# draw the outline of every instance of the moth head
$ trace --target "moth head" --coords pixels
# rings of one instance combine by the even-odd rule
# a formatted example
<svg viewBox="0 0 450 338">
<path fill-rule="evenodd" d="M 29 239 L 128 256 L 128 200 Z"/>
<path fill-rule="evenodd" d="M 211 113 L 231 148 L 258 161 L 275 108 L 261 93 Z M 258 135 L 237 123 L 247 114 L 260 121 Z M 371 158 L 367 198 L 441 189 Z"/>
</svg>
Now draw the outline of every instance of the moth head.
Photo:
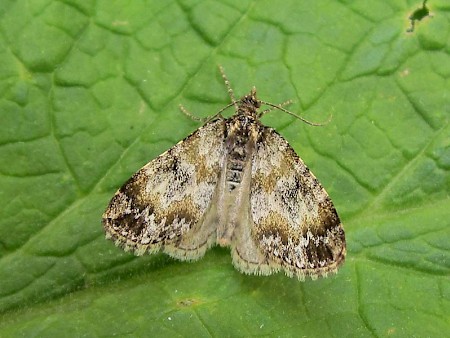
<svg viewBox="0 0 450 338">
<path fill-rule="evenodd" d="M 243 112 L 251 114 L 256 114 L 257 109 L 261 106 L 261 102 L 256 96 L 256 89 L 257 88 L 253 87 L 250 93 L 241 98 L 238 103 L 240 110 Z"/>
</svg>

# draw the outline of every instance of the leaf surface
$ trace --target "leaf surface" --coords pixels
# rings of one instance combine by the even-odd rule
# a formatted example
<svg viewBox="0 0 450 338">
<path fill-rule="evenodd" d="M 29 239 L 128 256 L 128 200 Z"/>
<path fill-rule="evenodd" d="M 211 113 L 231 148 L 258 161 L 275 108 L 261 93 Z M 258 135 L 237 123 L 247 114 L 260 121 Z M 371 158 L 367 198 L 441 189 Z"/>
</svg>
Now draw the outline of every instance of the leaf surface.
<svg viewBox="0 0 450 338">
<path fill-rule="evenodd" d="M 443 1 L 428 1 L 431 16 L 418 20 L 412 33 L 408 17 L 423 4 L 419 1 L 332 2 L 328 1 L 150 1 L 95 1 L 4 0 L 0 8 L 0 336 L 222 336 L 348 336 L 437 337 L 450 330 L 450 126 L 449 6 Z M 229 250 L 213 248 L 198 263 L 177 262 L 161 254 L 136 258 L 105 241 L 100 218 L 115 190 L 136 170 L 200 126 L 179 112 L 180 102 L 197 116 L 211 116 L 230 101 L 217 69 L 218 63 L 224 66 L 237 96 L 245 95 L 256 84 L 260 99 L 276 103 L 294 100 L 291 110 L 314 122 L 333 120 L 324 127 L 311 127 L 277 111 L 263 117 L 263 123 L 279 130 L 329 191 L 346 229 L 349 258 L 336 276 L 316 281 L 300 282 L 280 274 L 266 277 L 240 275 L 232 266 Z"/>
</svg>

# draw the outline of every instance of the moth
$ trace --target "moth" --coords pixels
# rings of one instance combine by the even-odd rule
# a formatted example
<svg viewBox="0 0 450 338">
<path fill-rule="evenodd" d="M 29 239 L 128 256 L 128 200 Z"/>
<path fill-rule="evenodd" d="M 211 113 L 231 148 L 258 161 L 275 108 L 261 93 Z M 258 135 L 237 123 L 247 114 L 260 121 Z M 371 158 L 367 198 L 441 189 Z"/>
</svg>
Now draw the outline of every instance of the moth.
<svg viewBox="0 0 450 338">
<path fill-rule="evenodd" d="M 255 88 L 237 101 L 221 66 L 221 72 L 232 102 L 207 121 L 203 126 L 137 171 L 115 194 L 103 215 L 103 224 L 107 237 L 127 251 L 132 251 L 137 255 L 161 251 L 179 260 L 197 260 L 205 254 L 206 250 L 216 244 L 230 247 L 233 264 L 237 270 L 247 274 L 268 275 L 283 270 L 290 277 L 295 276 L 299 279 L 325 277 L 330 273 L 335 273 L 346 257 L 346 244 L 344 230 L 335 208 L 328 194 L 286 140 L 272 128 L 263 125 L 260 120 L 262 115 L 274 108 L 293 114 L 282 107 L 257 99 Z M 222 111 L 232 106 L 236 107 L 234 115 L 228 118 L 222 117 Z M 263 104 L 271 108 L 265 110 L 259 110 Z"/>
</svg>

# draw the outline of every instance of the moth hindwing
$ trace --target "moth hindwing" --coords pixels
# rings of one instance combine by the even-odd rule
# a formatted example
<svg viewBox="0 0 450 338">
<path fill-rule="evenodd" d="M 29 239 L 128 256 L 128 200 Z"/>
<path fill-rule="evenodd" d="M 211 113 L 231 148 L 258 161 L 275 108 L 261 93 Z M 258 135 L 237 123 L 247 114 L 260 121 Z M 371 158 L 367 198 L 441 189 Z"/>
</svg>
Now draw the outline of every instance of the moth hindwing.
<svg viewBox="0 0 450 338">
<path fill-rule="evenodd" d="M 230 87 L 229 92 L 236 110 L 235 114 L 229 118 L 223 118 L 220 114 L 167 151 L 148 163 L 131 177 L 115 194 L 103 215 L 103 223 L 107 238 L 111 238 L 117 245 L 138 255 L 160 251 L 182 260 L 195 260 L 201 258 L 208 248 L 216 244 L 230 247 L 234 266 L 240 271 L 249 274 L 268 275 L 283 269 L 288 276 L 295 276 L 302 280 L 307 276 L 314 279 L 335 272 L 345 259 L 346 249 L 344 230 L 331 199 L 319 182 L 284 138 L 273 129 L 261 124 L 259 107 L 263 104 L 282 109 L 278 106 L 259 100 L 254 89 L 247 95 L 236 101 Z M 222 72 L 227 86 L 228 81 Z"/>
</svg>

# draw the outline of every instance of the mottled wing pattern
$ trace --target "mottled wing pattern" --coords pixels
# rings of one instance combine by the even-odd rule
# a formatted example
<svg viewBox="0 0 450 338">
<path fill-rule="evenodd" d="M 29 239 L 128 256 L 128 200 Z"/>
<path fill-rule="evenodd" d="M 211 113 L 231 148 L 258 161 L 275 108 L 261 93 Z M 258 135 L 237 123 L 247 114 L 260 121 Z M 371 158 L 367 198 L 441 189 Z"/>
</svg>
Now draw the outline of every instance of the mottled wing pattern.
<svg viewBox="0 0 450 338">
<path fill-rule="evenodd" d="M 268 274 L 282 269 L 290 276 L 296 276 L 303 280 L 306 275 L 314 279 L 320 276 L 325 276 L 331 272 L 336 272 L 338 267 L 343 263 L 345 256 L 345 239 L 343 227 L 332 203 L 327 193 L 284 138 L 271 128 L 264 127 L 261 137 L 253 156 L 252 165 L 250 207 L 251 218 L 253 222 L 252 229 L 252 236 L 256 246 L 265 258 L 256 264 L 248 264 L 248 272 L 264 274 Z"/>
<path fill-rule="evenodd" d="M 120 188 L 112 199 L 103 216 L 103 224 L 107 235 L 119 246 L 140 255 L 146 252 L 153 252 L 161 250 L 179 259 L 196 259 L 201 257 L 209 246 L 215 243 L 215 230 L 216 226 L 214 216 L 216 215 L 214 199 L 216 187 L 224 160 L 224 142 L 225 126 L 222 118 L 207 124 L 146 165 L 136 173 Z"/>
</svg>

